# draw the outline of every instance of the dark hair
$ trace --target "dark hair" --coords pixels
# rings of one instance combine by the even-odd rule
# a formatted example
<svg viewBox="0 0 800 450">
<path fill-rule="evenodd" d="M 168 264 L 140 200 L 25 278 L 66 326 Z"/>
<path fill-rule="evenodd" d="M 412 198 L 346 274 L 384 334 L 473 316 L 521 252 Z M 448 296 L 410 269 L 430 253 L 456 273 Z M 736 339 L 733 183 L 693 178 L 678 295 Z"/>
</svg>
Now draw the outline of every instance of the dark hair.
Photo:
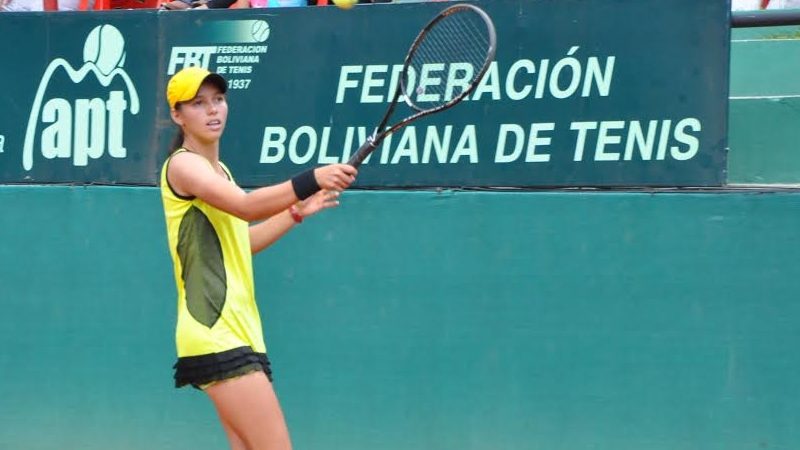
<svg viewBox="0 0 800 450">
<path fill-rule="evenodd" d="M 182 147 L 185 137 L 183 130 L 180 126 L 177 126 L 177 131 L 170 145 L 169 155 L 170 155 Z M 183 103 L 179 102 L 174 105 L 174 110 L 180 110 Z"/>
<path fill-rule="evenodd" d="M 174 153 L 178 149 L 182 148 L 185 136 L 182 128 L 178 127 L 175 135 L 171 143 L 169 152 L 170 154 Z"/>
</svg>

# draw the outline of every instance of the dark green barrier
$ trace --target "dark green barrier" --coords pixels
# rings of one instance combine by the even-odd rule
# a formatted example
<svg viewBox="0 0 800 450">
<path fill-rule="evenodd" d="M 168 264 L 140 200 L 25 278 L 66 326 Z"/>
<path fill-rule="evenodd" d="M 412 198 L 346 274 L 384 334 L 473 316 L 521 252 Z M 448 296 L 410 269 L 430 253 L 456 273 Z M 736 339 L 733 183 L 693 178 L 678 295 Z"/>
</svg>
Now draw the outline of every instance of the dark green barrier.
<svg viewBox="0 0 800 450">
<path fill-rule="evenodd" d="M 800 198 L 797 194 L 736 194 L 390 193 L 346 193 L 341 208 L 311 219 L 255 261 L 256 285 L 277 386 L 298 449 L 569 450 L 594 448 L 632 450 L 800 448 L 798 318 Z M 0 296 L 4 310 L 0 318 L 0 449 L 163 450 L 225 448 L 225 440 L 210 403 L 198 391 L 171 388 L 175 295 L 158 192 L 149 188 L 6 187 L 0 190 L 0 262 Z"/>
<path fill-rule="evenodd" d="M 197 11 L 180 14 L 128 12 L 88 15 L 2 15 L 0 28 L 14 36 L 28 36 L 28 30 L 49 30 L 0 49 L 0 81 L 14 90 L 0 101 L 0 133 L 3 137 L 0 182 L 61 181 L 152 184 L 172 131 L 162 94 L 168 76 L 186 65 L 201 65 L 224 73 L 231 81 L 231 112 L 224 147 L 230 150 L 226 160 L 244 185 L 259 185 L 283 180 L 307 166 L 347 160 L 381 118 L 406 51 L 420 27 L 447 4 L 429 3 L 359 7 L 347 12 L 334 8 L 295 8 L 241 11 Z M 413 125 L 394 136 L 372 157 L 359 180 L 361 186 L 434 186 L 722 185 L 725 166 L 729 36 L 727 3 L 688 0 L 620 2 L 573 0 L 558 1 L 500 0 L 480 3 L 495 19 L 498 35 L 497 61 L 469 100 L 457 108 Z M 456 86 L 452 77 L 434 70 L 429 75 Z"/>
</svg>

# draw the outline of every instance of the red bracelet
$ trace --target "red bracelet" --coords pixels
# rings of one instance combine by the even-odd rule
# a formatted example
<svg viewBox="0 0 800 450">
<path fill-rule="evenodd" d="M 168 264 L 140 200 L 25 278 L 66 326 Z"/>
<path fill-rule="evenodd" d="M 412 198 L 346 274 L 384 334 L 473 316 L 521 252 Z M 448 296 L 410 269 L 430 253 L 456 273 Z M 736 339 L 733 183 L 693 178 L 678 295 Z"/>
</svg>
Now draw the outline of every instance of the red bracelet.
<svg viewBox="0 0 800 450">
<path fill-rule="evenodd" d="M 299 213 L 297 208 L 296 205 L 292 205 L 289 209 L 289 212 L 291 216 L 295 223 L 299 224 L 303 222 L 303 216 Z"/>
</svg>

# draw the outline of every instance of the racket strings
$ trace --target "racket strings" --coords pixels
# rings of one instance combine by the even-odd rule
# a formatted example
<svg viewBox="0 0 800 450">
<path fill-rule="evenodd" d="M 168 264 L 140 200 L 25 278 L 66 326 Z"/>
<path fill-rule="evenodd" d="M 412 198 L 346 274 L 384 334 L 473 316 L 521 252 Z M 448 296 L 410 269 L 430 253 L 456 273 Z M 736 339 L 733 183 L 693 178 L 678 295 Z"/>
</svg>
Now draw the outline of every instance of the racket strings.
<svg viewBox="0 0 800 450">
<path fill-rule="evenodd" d="M 467 63 L 474 69 L 470 75 L 470 79 L 474 78 L 476 65 L 482 64 L 485 57 L 478 46 L 458 45 L 461 40 L 455 39 L 443 39 L 445 49 L 444 50 L 450 54 L 452 58 L 451 63 Z M 458 31 L 450 21 L 446 21 L 441 26 L 449 36 L 458 36 Z M 457 55 L 465 55 L 461 61 L 457 61 Z M 488 47 L 487 44 L 484 48 Z"/>
<path fill-rule="evenodd" d="M 469 61 L 475 61 L 481 58 L 480 52 L 475 46 L 459 45 L 457 44 L 463 41 L 460 38 L 463 30 L 468 27 L 464 25 L 469 23 L 457 16 L 449 16 L 450 20 L 446 18 L 439 22 L 440 32 L 443 36 L 439 36 L 438 43 L 447 48 L 443 49 L 451 55 L 456 55 L 468 53 L 471 56 L 465 60 Z M 459 27 L 452 23 L 458 20 L 462 26 Z"/>
<path fill-rule="evenodd" d="M 488 32 L 482 19 L 481 19 L 473 13 L 468 15 L 472 20 L 467 19 L 467 14 L 454 15 L 451 20 L 444 20 L 444 25 L 454 35 L 462 34 L 466 33 L 471 39 L 471 43 L 464 39 L 464 44 L 469 44 L 461 46 L 461 49 L 467 49 L 471 57 L 469 62 L 478 63 L 482 63 L 486 57 L 486 52 L 490 46 Z M 454 40 L 449 40 L 449 42 L 457 42 Z"/>
<path fill-rule="evenodd" d="M 481 30 L 477 29 L 471 21 L 461 21 L 465 23 L 474 30 L 474 34 L 469 34 L 476 40 L 470 45 L 462 45 L 457 47 L 457 51 L 466 56 L 463 62 L 471 65 L 472 71 L 469 75 L 470 83 L 473 83 L 485 61 L 486 57 L 486 52 L 490 46 L 488 39 L 481 37 Z M 446 27 L 454 27 L 453 23 L 447 22 Z M 459 42 L 454 40 L 450 40 L 450 42 Z"/>
<path fill-rule="evenodd" d="M 488 32 L 482 19 L 473 12 L 460 13 L 454 13 L 443 19 L 437 24 L 440 32 L 436 43 L 443 48 L 442 55 L 448 54 L 451 58 L 461 55 L 466 56 L 463 62 L 482 65 L 486 57 L 486 51 L 489 46 Z"/>
<path fill-rule="evenodd" d="M 443 20 L 440 25 L 438 36 L 432 36 L 419 48 L 420 58 L 416 61 L 415 68 L 419 72 L 424 64 L 436 62 L 447 63 L 467 63 L 475 69 L 476 66 L 480 67 L 483 63 L 486 55 L 480 50 L 480 46 L 472 45 L 463 45 L 466 40 L 462 39 L 462 29 L 455 28 L 454 24 L 449 21 Z M 489 46 L 484 42 L 483 49 Z"/>
<path fill-rule="evenodd" d="M 415 103 L 445 103 L 451 100 L 452 94 L 447 96 L 447 81 L 446 77 L 450 77 L 450 71 L 452 70 L 449 66 L 453 64 L 467 64 L 471 69 L 468 74 L 469 78 L 472 79 L 475 71 L 472 63 L 464 60 L 464 58 L 459 58 L 459 61 L 449 62 L 441 62 L 440 51 L 433 51 L 426 49 L 421 49 L 420 54 L 413 65 L 417 84 L 415 90 L 413 85 L 408 87 L 406 95 L 416 100 Z M 422 85 L 424 70 L 424 66 L 429 64 L 441 64 L 445 68 L 439 73 L 437 73 L 438 77 L 445 77 L 434 84 L 428 84 Z M 452 54 L 456 54 L 456 49 L 452 48 L 448 49 Z"/>
<path fill-rule="evenodd" d="M 491 42 L 487 25 L 479 15 L 469 10 L 462 10 L 450 14 L 442 19 L 429 29 L 412 56 L 409 67 L 413 67 L 416 80 L 411 80 L 406 86 L 404 94 L 412 101 L 417 109 L 430 109 L 446 104 L 463 92 L 464 88 L 475 83 L 487 59 Z M 429 70 L 427 83 L 421 83 L 426 65 Z M 433 64 L 443 65 L 443 70 L 433 70 Z M 470 67 L 472 71 L 466 70 L 465 64 Z"/>
</svg>

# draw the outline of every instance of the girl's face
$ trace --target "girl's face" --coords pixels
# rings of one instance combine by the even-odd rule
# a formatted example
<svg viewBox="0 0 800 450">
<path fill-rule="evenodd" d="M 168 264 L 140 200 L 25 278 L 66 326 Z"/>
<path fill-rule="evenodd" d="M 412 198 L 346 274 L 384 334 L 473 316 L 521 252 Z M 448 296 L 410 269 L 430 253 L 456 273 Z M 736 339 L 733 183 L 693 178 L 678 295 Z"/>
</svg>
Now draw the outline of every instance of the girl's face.
<svg viewBox="0 0 800 450">
<path fill-rule="evenodd" d="M 207 143 L 218 141 L 222 134 L 226 123 L 228 111 L 225 95 L 213 84 L 203 84 L 198 91 L 196 96 L 191 100 L 181 103 L 180 108 L 173 109 L 172 116 L 174 121 L 183 128 L 185 135 Z"/>
</svg>

